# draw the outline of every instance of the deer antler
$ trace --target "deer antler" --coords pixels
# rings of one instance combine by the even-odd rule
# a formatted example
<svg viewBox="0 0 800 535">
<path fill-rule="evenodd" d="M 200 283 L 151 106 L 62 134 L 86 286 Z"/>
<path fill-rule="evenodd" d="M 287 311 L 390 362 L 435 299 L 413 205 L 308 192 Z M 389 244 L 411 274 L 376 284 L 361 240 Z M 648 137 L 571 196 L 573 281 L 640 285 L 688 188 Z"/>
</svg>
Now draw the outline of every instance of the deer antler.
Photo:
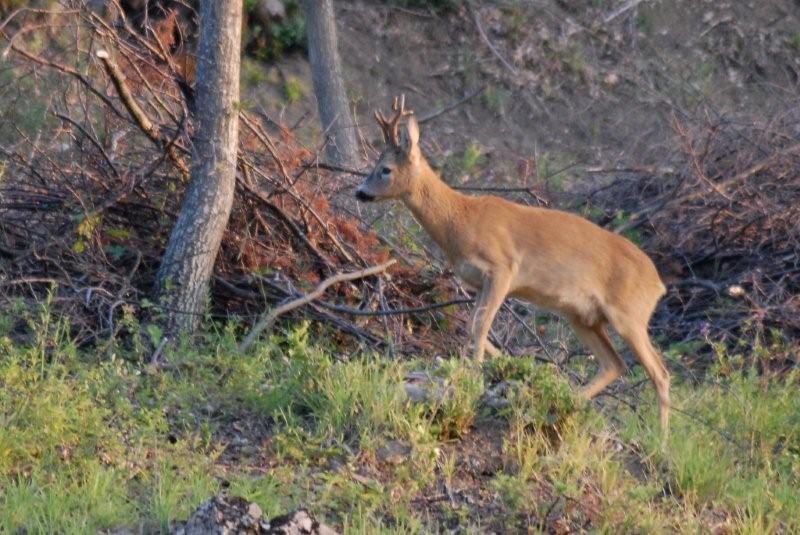
<svg viewBox="0 0 800 535">
<path fill-rule="evenodd" d="M 399 98 L 395 96 L 393 102 L 392 109 L 394 113 L 389 119 L 385 118 L 380 111 L 375 110 L 374 114 L 377 121 L 382 130 L 385 143 L 391 143 L 398 147 L 400 143 L 400 138 L 398 130 L 399 123 L 402 118 L 408 116 L 413 115 L 413 111 L 405 109 L 405 96 L 403 93 Z"/>
</svg>

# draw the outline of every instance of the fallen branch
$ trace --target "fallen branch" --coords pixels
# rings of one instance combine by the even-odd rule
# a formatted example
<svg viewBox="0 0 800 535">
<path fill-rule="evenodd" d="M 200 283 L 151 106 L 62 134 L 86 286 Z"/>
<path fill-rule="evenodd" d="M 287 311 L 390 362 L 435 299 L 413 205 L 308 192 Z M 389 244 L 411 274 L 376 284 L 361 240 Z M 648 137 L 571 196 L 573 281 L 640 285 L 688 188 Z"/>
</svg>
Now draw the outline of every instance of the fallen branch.
<svg viewBox="0 0 800 535">
<path fill-rule="evenodd" d="M 466 191 L 490 193 L 525 193 L 535 200 L 540 205 L 549 207 L 550 203 L 547 199 L 543 198 L 534 192 L 531 188 L 525 187 L 487 187 L 465 186 L 454 186 L 453 189 L 460 191 Z"/>
<path fill-rule="evenodd" d="M 467 6 L 473 17 L 476 26 L 481 37 L 491 51 L 512 74 L 516 76 L 518 73 L 516 69 L 505 59 L 491 42 L 485 32 L 482 26 L 477 12 L 470 2 Z"/>
<path fill-rule="evenodd" d="M 467 102 L 482 92 L 486 89 L 486 85 L 482 85 L 460 99 L 453 102 L 418 118 L 418 123 L 423 124 L 436 118 L 450 111 Z"/>
<path fill-rule="evenodd" d="M 603 22 L 607 24 L 609 23 L 627 11 L 636 7 L 644 0 L 629 0 L 626 2 L 617 9 L 609 13 L 604 17 Z"/>
<path fill-rule="evenodd" d="M 311 162 L 303 166 L 302 170 L 306 170 L 310 168 L 317 168 L 331 171 L 335 172 L 344 173 L 350 174 L 358 176 L 368 176 L 369 172 L 359 171 L 352 168 L 340 166 L 324 162 Z"/>
<path fill-rule="evenodd" d="M 239 351 L 244 351 L 250 347 L 260 333 L 272 326 L 279 316 L 294 309 L 307 304 L 319 298 L 329 286 L 341 282 L 350 281 L 363 278 L 377 274 L 384 271 L 397 261 L 393 259 L 382 264 L 368 268 L 353 272 L 345 273 L 339 273 L 328 278 L 321 282 L 312 292 L 277 307 L 261 318 L 246 337 L 239 347 Z"/>
<path fill-rule="evenodd" d="M 324 308 L 340 313 L 356 316 L 386 316 L 421 313 L 452 306 L 474 303 L 474 299 L 470 298 L 461 298 L 443 302 L 433 303 L 428 305 L 417 307 L 393 309 L 384 309 L 372 311 L 359 309 L 340 305 L 324 301 L 318 301 L 318 304 Z"/>
</svg>

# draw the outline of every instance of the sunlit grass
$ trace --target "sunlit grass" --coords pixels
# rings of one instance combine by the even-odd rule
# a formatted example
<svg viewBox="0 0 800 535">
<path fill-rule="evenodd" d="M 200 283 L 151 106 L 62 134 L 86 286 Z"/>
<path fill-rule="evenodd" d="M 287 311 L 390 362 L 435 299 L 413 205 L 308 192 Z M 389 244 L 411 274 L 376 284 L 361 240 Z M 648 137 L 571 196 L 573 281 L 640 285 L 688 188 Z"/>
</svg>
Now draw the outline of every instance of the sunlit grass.
<svg viewBox="0 0 800 535">
<path fill-rule="evenodd" d="M 797 375 L 768 379 L 750 369 L 716 369 L 701 385 L 675 382 L 672 428 L 666 449 L 661 446 L 654 401 L 649 389 L 629 407 L 580 403 L 562 371 L 529 358 L 500 357 L 481 367 L 457 358 L 435 363 L 427 359 L 395 360 L 376 354 L 342 355 L 315 345 L 305 324 L 239 354 L 233 328 L 222 328 L 166 353 L 169 369 L 151 370 L 139 348 L 119 343 L 106 352 L 79 351 L 70 340 L 68 324 L 44 312 L 27 315 L 26 343 L 12 343 L 9 334 L 20 322 L 2 318 L 0 330 L 0 532 L 82 533 L 121 528 L 163 533 L 220 489 L 257 502 L 270 517 L 303 505 L 347 533 L 426 533 L 456 524 L 475 534 L 490 524 L 537 530 L 555 516 L 613 533 L 705 532 L 718 528 L 740 533 L 794 532 L 800 529 L 800 401 Z M 503 466 L 482 483 L 486 493 L 494 493 L 500 508 L 487 517 L 458 501 L 443 506 L 440 518 L 419 508 L 420 498 L 445 486 L 452 489 L 463 465 L 451 448 L 491 420 L 495 423 Z M 409 371 L 428 376 L 425 401 L 410 402 L 402 386 Z M 379 450 L 392 441 L 405 445 L 409 454 L 396 465 L 381 464 Z M 486 389 L 506 382 L 506 406 L 490 407 L 485 401 Z M 261 426 L 262 434 L 243 442 L 237 435 L 242 426 Z M 244 444 L 232 458 L 224 452 Z"/>
</svg>

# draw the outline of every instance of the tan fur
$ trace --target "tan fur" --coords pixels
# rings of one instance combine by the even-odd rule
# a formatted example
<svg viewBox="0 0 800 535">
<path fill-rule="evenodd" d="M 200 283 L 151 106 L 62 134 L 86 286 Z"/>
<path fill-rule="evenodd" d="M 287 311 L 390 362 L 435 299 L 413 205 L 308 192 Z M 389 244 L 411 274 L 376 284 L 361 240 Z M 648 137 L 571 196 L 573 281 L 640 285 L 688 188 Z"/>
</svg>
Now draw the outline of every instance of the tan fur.
<svg viewBox="0 0 800 535">
<path fill-rule="evenodd" d="M 613 327 L 631 348 L 647 372 L 658 393 L 662 429 L 667 431 L 669 406 L 669 375 L 648 334 L 648 324 L 657 302 L 666 293 L 652 260 L 631 242 L 578 216 L 562 211 L 524 206 L 493 196 L 468 196 L 454 190 L 442 181 L 425 160 L 418 147 L 419 128 L 412 115 L 400 136 L 383 134 L 389 141 L 374 170 L 359 188 L 357 195 L 362 200 L 400 199 L 444 252 L 458 275 L 478 292 L 471 328 L 474 359 L 481 361 L 487 348 L 487 335 L 496 313 L 506 297 L 517 297 L 562 314 L 570 321 L 578 337 L 598 359 L 600 367 L 596 377 L 583 391 L 588 398 L 595 396 L 624 372 L 625 366 L 608 337 L 606 325 Z"/>
</svg>

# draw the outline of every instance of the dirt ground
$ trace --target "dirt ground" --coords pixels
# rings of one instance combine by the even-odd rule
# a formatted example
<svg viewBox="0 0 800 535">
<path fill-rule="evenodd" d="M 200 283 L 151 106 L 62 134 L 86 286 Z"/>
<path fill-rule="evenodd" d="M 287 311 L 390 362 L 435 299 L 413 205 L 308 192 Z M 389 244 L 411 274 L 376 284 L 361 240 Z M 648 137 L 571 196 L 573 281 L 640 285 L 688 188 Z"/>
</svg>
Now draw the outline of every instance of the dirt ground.
<svg viewBox="0 0 800 535">
<path fill-rule="evenodd" d="M 618 2 L 599 0 L 546 0 L 530 2 L 510 1 L 483 2 L 474 9 L 461 7 L 442 15 L 420 7 L 399 7 L 396 2 L 337 2 L 340 49 L 350 94 L 369 163 L 380 138 L 371 118 L 372 109 L 387 106 L 393 94 L 406 93 L 411 106 L 422 119 L 482 89 L 480 93 L 426 123 L 422 135 L 427 155 L 450 183 L 489 186 L 524 184 L 541 189 L 545 197 L 556 197 L 571 184 L 601 184 L 613 175 L 596 171 L 647 165 L 668 169 L 678 144 L 671 120 L 709 115 L 734 121 L 753 116 L 768 116 L 792 101 L 800 67 L 799 6 L 788 0 L 757 2 L 710 2 L 702 1 L 644 2 L 617 15 Z M 250 84 L 249 98 L 279 122 L 298 127 L 299 136 L 309 143 L 320 138 L 309 68 L 303 57 L 291 56 L 266 69 L 266 83 Z M 302 86 L 302 98 L 287 102 L 287 83 Z M 481 29 L 493 48 L 481 37 Z"/>
</svg>

